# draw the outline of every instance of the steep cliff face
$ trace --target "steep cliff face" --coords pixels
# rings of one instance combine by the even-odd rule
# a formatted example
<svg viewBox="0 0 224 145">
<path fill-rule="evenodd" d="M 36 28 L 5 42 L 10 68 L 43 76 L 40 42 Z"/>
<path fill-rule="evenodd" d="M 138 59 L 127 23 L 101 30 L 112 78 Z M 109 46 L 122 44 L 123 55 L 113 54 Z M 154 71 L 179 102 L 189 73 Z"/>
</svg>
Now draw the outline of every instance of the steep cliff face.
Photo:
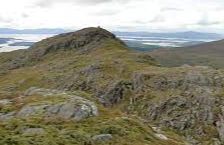
<svg viewBox="0 0 224 145">
<path fill-rule="evenodd" d="M 224 71 L 206 67 L 195 67 L 187 66 L 172 68 L 161 67 L 150 55 L 129 50 L 125 44 L 111 33 L 101 28 L 88 28 L 75 32 L 60 35 L 38 42 L 31 49 L 0 54 L 0 120 L 4 124 L 7 119 L 7 124 L 3 125 L 2 130 L 1 134 L 8 133 L 14 129 L 12 136 L 18 138 L 9 138 L 22 144 L 22 141 L 18 139 L 28 132 L 34 133 L 39 132 L 50 135 L 49 138 L 57 140 L 57 144 L 60 144 L 60 140 L 70 144 L 147 144 L 151 145 L 182 144 L 221 144 L 224 142 L 224 129 L 223 125 L 224 115 L 223 109 L 224 103 L 223 97 L 224 85 Z M 21 124 L 11 128 L 13 121 L 17 121 Z M 24 145 L 34 138 L 34 136 L 23 142 Z M 47 138 L 43 138 L 42 144 L 48 142 Z M 35 125 L 26 126 L 26 123 Z M 51 124 L 50 128 L 45 125 Z M 78 124 L 74 126 L 74 121 Z M 78 133 L 73 131 L 78 129 Z M 39 136 L 37 140 L 42 140 Z"/>
</svg>

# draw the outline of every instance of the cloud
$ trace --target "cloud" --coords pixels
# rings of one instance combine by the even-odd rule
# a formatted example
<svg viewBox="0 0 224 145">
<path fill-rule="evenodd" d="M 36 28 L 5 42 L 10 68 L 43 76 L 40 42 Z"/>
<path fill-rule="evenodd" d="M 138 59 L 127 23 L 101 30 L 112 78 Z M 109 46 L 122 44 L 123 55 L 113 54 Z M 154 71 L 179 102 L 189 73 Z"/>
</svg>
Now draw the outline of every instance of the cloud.
<svg viewBox="0 0 224 145">
<path fill-rule="evenodd" d="M 183 11 L 183 9 L 171 7 L 165 7 L 167 8 L 163 8 L 162 7 L 161 12 L 172 11 Z"/>
<path fill-rule="evenodd" d="M 203 20 L 203 19 L 197 23 L 195 24 L 202 26 L 209 26 L 221 24 L 221 22 L 217 21 L 213 21 Z"/>
<path fill-rule="evenodd" d="M 92 14 L 96 16 L 110 16 L 118 14 L 120 11 L 121 10 L 115 9 L 104 9 L 93 13 Z"/>
<path fill-rule="evenodd" d="M 150 21 L 148 22 L 151 23 L 158 23 L 165 22 L 165 20 L 164 15 L 163 17 L 160 13 L 159 15 L 157 15 Z"/>
<path fill-rule="evenodd" d="M 0 23 L 11 23 L 13 20 L 9 18 L 6 18 L 2 16 L 0 16 Z"/>
<path fill-rule="evenodd" d="M 196 24 L 197 25 L 204 26 L 208 26 L 217 25 L 221 23 L 220 21 L 216 20 L 211 20 L 209 19 L 209 15 L 206 13 L 204 13 L 202 17 Z"/>
<path fill-rule="evenodd" d="M 58 3 L 69 3 L 73 4 L 86 5 L 96 5 L 106 3 L 112 2 L 121 3 L 125 3 L 130 1 L 132 0 L 39 0 L 35 5 L 42 7 L 48 7 Z"/>
<path fill-rule="evenodd" d="M 134 20 L 134 23 L 140 25 L 150 23 L 147 21 L 136 20 L 135 22 Z"/>
<path fill-rule="evenodd" d="M 29 14 L 23 13 L 21 15 L 22 18 L 28 18 L 29 16 Z"/>
<path fill-rule="evenodd" d="M 166 30 L 205 29 L 211 28 L 224 31 L 224 21 L 223 17 L 224 13 L 224 0 L 201 0 L 127 0 L 7 0 L 1 2 L 0 9 L 0 26 L 8 26 L 12 28 L 22 28 L 20 29 L 29 28 L 57 28 L 76 29 L 91 26 L 97 26 L 99 25 L 108 29 L 130 29 L 130 31 L 141 30 Z"/>
</svg>

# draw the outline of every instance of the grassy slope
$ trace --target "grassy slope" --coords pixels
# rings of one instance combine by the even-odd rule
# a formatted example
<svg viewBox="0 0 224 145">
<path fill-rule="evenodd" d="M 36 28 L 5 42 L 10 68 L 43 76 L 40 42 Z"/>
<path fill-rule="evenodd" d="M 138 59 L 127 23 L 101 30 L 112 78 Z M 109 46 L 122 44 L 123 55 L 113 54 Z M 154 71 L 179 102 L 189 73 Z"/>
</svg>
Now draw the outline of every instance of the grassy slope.
<svg viewBox="0 0 224 145">
<path fill-rule="evenodd" d="M 157 138 L 154 131 L 148 124 L 144 124 L 136 117 L 132 116 L 128 116 L 122 113 L 119 109 L 113 108 L 105 108 L 99 104 L 98 105 L 100 115 L 97 117 L 93 117 L 80 122 L 76 122 L 60 120 L 50 120 L 42 119 L 38 117 L 24 120 L 18 119 L 14 119 L 10 121 L 0 123 L 0 144 L 9 145 L 28 145 L 32 144 L 39 145 L 46 145 L 50 144 L 57 145 L 78 145 L 97 144 L 130 145 L 146 145 L 144 144 L 153 145 L 164 145 L 169 144 L 175 145 L 182 144 L 181 138 L 173 133 L 169 131 L 165 132 L 170 139 L 168 141 Z M 113 139 L 111 141 L 104 143 L 95 143 L 91 141 L 91 137 L 98 134 L 108 134 L 108 133 L 113 135 Z M 23 130 L 28 128 L 42 128 L 45 130 L 45 134 L 33 135 L 27 135 L 23 134 Z M 32 96 L 25 102 L 39 103 L 43 101 L 42 96 Z M 45 98 L 45 101 L 58 101 L 64 96 L 59 96 L 59 100 L 55 100 L 55 96 L 51 96 L 53 97 Z M 85 97 L 90 98 L 86 94 Z M 74 93 L 79 95 L 81 93 Z"/>
<path fill-rule="evenodd" d="M 14 103 L 10 106 L 5 107 L 1 109 L 1 112 L 9 112 L 20 108 L 27 103 L 37 103 L 42 101 L 52 101 L 51 97 L 45 100 L 41 100 L 41 96 L 34 96 L 19 103 L 17 99 L 25 90 L 33 86 L 44 88 L 57 88 L 58 84 L 63 83 L 60 81 L 56 81 L 60 78 L 65 78 L 70 75 L 74 75 L 82 69 L 90 65 L 99 63 L 102 67 L 101 74 L 105 74 L 104 78 L 99 79 L 96 84 L 100 88 L 104 88 L 112 80 L 129 79 L 134 71 L 140 70 L 146 68 L 154 68 L 155 63 L 153 60 L 143 59 L 144 55 L 140 53 L 130 52 L 119 43 L 115 41 L 108 41 L 99 48 L 89 53 L 82 54 L 72 51 L 60 51 L 46 55 L 42 60 L 35 65 L 28 66 L 8 71 L 0 75 L 0 98 L 10 98 L 14 99 Z M 35 118 L 27 120 L 15 119 L 8 122 L 0 123 L 0 144 L 9 145 L 26 145 L 30 144 L 41 145 L 50 144 L 55 145 L 90 144 L 91 137 L 98 134 L 109 133 L 115 137 L 110 142 L 102 144 L 125 145 L 152 145 L 183 144 L 182 138 L 171 131 L 164 132 L 171 140 L 163 140 L 155 136 L 155 133 L 149 125 L 144 123 L 134 116 L 124 114 L 121 110 L 122 107 L 117 106 L 113 108 L 106 108 L 98 103 L 100 115 L 97 117 L 91 118 L 81 122 L 59 121 L 60 120 L 55 121 L 43 120 L 39 118 Z M 47 134 L 43 135 L 27 136 L 22 134 L 23 128 L 37 128 L 39 127 L 44 128 Z M 18 54 L 14 52 L 1 54 L 1 63 L 14 57 Z M 89 91 L 87 95 L 85 95 L 78 93 L 78 95 L 85 97 L 93 101 L 99 102 L 92 97 L 91 91 Z M 57 98 L 53 97 L 53 101 L 58 101 Z M 17 104 L 24 104 L 21 106 Z"/>
<path fill-rule="evenodd" d="M 64 77 L 68 75 L 75 74 L 84 68 L 92 65 L 99 64 L 102 68 L 100 73 L 105 74 L 105 79 L 98 80 L 102 85 L 106 82 L 113 78 L 118 80 L 123 79 L 128 79 L 132 76 L 133 71 L 149 67 L 157 64 L 152 60 L 145 60 L 140 56 L 145 56 L 141 53 L 129 52 L 129 50 L 122 45 L 116 42 L 110 41 L 99 48 L 89 53 L 82 54 L 72 51 L 60 51 L 46 55 L 41 62 L 33 66 L 28 66 L 17 69 L 12 70 L 5 74 L 0 77 L 0 90 L 4 91 L 4 88 L 7 89 L 7 86 L 14 86 L 15 91 L 23 91 L 27 89 L 31 86 L 34 86 L 48 88 L 55 88 L 57 84 L 54 82 L 48 82 L 45 80 L 52 78 Z M 8 53 L 7 55 L 3 54 L 5 56 L 10 54 L 15 55 L 12 53 Z"/>
<path fill-rule="evenodd" d="M 180 66 L 184 64 L 196 65 L 200 65 L 211 66 L 217 68 L 223 68 L 224 66 L 223 62 L 224 60 L 224 52 L 224 41 L 215 41 L 217 42 L 212 42 L 198 45 L 190 47 L 184 48 L 164 49 L 162 49 L 156 50 L 150 53 L 150 54 L 164 66 Z"/>
<path fill-rule="evenodd" d="M 33 140 L 38 144 L 57 144 L 87 144 L 92 136 L 101 133 L 112 133 L 115 138 L 107 144 L 131 144 L 136 145 L 147 144 L 151 145 L 174 144 L 182 144 L 182 138 L 171 130 L 163 133 L 172 140 L 162 140 L 155 137 L 155 133 L 148 123 L 142 123 L 142 120 L 132 114 L 143 115 L 147 112 L 147 108 L 141 108 L 152 102 L 157 103 L 173 96 L 181 95 L 182 91 L 177 89 L 163 90 L 159 89 L 155 90 L 149 89 L 141 94 L 127 94 L 120 104 L 116 105 L 112 108 L 106 108 L 102 106 L 94 96 L 97 90 L 104 90 L 116 81 L 125 80 L 130 81 L 135 73 L 144 74 L 155 79 L 154 81 L 147 83 L 145 87 L 155 86 L 157 82 L 162 82 L 163 78 L 168 79 L 184 80 L 184 74 L 195 70 L 195 68 L 172 68 L 158 67 L 156 62 L 144 53 L 136 52 L 128 50 L 125 46 L 118 42 L 113 40 L 108 40 L 97 48 L 86 52 L 70 50 L 59 50 L 48 54 L 35 63 L 31 62 L 26 62 L 26 66 L 20 68 L 7 71 L 0 75 L 0 98 L 16 98 L 29 88 L 34 86 L 43 88 L 64 89 L 69 88 L 70 91 L 77 93 L 78 87 L 68 87 L 70 83 L 79 86 L 85 82 L 89 81 L 94 88 L 85 91 L 88 95 L 81 95 L 97 103 L 100 109 L 100 116 L 88 119 L 82 122 L 65 122 L 61 121 L 57 122 L 47 121 L 36 118 L 32 120 L 16 120 L 2 124 L 0 133 L 7 139 L 1 139 L 2 143 L 13 144 L 24 145 L 29 144 Z M 48 136 L 44 137 L 40 136 L 30 137 L 23 136 L 21 132 L 23 128 L 30 125 L 34 127 L 40 125 L 48 132 Z M 0 54 L 0 62 L 1 64 L 13 58 L 18 57 L 18 53 L 24 53 L 20 51 L 16 52 Z M 165 52 L 157 57 L 165 63 L 176 63 L 178 62 L 167 60 L 165 56 L 171 56 L 171 54 Z M 130 105 L 130 99 L 136 99 L 137 103 L 133 106 L 133 111 L 130 109 L 131 114 L 124 113 Z M 22 106 L 12 105 L 0 110 L 3 112 L 12 111 Z M 198 61 L 199 56 L 194 56 L 194 53 L 189 51 L 185 56 L 190 57 L 188 61 L 194 61 L 194 58 Z M 38 96 L 32 96 L 36 99 L 25 100 L 29 102 L 39 102 Z M 85 71 L 94 66 L 98 69 L 94 69 L 89 72 Z M 173 58 L 182 60 L 178 54 Z M 71 81 L 74 77 L 78 77 L 78 81 Z M 218 134 L 211 132 L 212 136 Z M 208 71 L 203 69 L 198 72 Z M 51 101 L 50 97 L 45 101 Z M 185 62 L 179 62 L 180 64 L 185 64 Z M 125 120 L 124 116 L 130 118 Z M 64 134 L 64 130 L 69 133 Z M 37 140 L 41 141 L 38 143 Z M 192 56 L 187 56 L 191 54 Z"/>
<path fill-rule="evenodd" d="M 70 145 L 102 144 L 125 145 L 146 145 L 167 145 L 165 144 L 179 145 L 183 144 L 182 138 L 176 134 L 170 131 L 166 131 L 162 132 L 170 139 L 168 140 L 163 140 L 155 136 L 157 134 L 148 123 L 144 123 L 138 118 L 134 116 L 123 114 L 120 109 L 116 108 L 106 108 L 99 104 L 98 105 L 100 115 L 97 117 L 93 117 L 79 122 L 60 120 L 49 120 L 43 119 L 39 117 L 34 117 L 27 119 L 15 119 L 5 122 L 0 122 L 0 144 L 9 145 L 28 145 L 32 144 L 39 145 L 46 145 L 50 144 L 59 145 L 63 144 Z M 24 101 L 25 104 L 38 104 L 42 102 L 57 102 L 61 100 L 64 96 L 59 96 L 59 98 L 52 96 L 43 99 L 43 96 L 31 96 Z M 94 143 L 91 139 L 91 137 L 98 134 L 112 134 L 114 138 L 110 141 L 105 143 Z M 24 130 L 29 128 L 42 128 L 45 130 L 45 134 L 32 135 L 28 135 L 23 133 Z M 17 106 L 20 102 L 16 102 L 11 106 L 7 106 L 8 110 L 0 109 L 1 112 L 9 112 L 18 109 L 23 106 Z M 83 95 L 83 93 L 77 92 L 72 92 L 76 94 L 94 101 L 95 100 L 88 95 Z"/>
</svg>

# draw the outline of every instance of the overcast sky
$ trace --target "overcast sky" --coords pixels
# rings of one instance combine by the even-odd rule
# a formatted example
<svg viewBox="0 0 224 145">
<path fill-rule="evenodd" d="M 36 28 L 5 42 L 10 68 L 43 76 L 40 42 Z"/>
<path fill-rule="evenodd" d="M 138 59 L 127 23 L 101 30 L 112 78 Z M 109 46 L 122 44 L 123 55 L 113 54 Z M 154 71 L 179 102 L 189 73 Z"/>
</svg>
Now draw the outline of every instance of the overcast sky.
<svg viewBox="0 0 224 145">
<path fill-rule="evenodd" d="M 224 0 L 1 0 L 0 11 L 0 27 L 17 28 L 23 29 L 24 28 L 57 28 L 76 29 L 91 26 L 100 26 L 111 30 L 132 31 L 187 31 L 192 30 L 224 33 Z"/>
</svg>

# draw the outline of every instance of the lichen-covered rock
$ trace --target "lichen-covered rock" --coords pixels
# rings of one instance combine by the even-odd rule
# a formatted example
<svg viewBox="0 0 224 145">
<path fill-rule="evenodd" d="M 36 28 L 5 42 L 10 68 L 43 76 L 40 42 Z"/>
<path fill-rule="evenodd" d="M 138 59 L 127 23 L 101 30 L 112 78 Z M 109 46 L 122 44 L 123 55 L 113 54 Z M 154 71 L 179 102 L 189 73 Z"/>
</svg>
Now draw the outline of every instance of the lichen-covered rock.
<svg viewBox="0 0 224 145">
<path fill-rule="evenodd" d="M 14 118 L 14 117 L 16 113 L 17 112 L 11 112 L 7 113 L 0 113 L 0 121 L 7 121 Z"/>
<path fill-rule="evenodd" d="M 72 120 L 79 121 L 89 117 L 96 116 L 98 115 L 98 110 L 95 104 L 95 103 L 81 97 L 73 95 L 70 95 L 64 92 L 65 91 L 54 90 L 39 88 L 31 87 L 33 88 L 28 89 L 25 93 L 26 96 L 35 95 L 41 95 L 47 97 L 45 98 L 52 96 L 59 97 L 64 95 L 65 99 L 58 102 L 46 102 L 39 104 L 28 104 L 21 109 L 16 115 L 16 117 L 21 118 L 28 118 L 34 116 L 38 116 L 54 118 L 60 118 L 66 120 Z"/>
<path fill-rule="evenodd" d="M 64 119 L 70 119 L 78 121 L 89 117 L 96 116 L 98 115 L 98 111 L 97 108 L 94 103 L 79 97 L 73 97 L 72 99 L 67 102 L 53 105 L 48 107 L 46 110 L 46 115 L 49 117 L 56 117 Z"/>
<path fill-rule="evenodd" d="M 100 143 L 110 141 L 113 137 L 111 134 L 102 134 L 94 136 L 92 138 L 94 142 L 102 142 Z"/>
<path fill-rule="evenodd" d="M 12 100 L 8 99 L 3 99 L 1 100 L 0 101 L 0 105 L 7 105 L 12 103 Z"/>
<path fill-rule="evenodd" d="M 212 89 L 213 88 L 217 88 L 224 87 L 224 76 L 222 72 L 218 70 L 216 70 L 209 68 L 193 67 L 189 67 L 191 68 L 179 68 L 179 70 L 170 71 L 166 72 L 167 70 L 158 74 L 146 72 L 142 72 L 134 73 L 133 78 L 134 87 L 135 89 L 139 88 L 144 89 L 154 89 L 162 91 L 169 89 L 180 89 L 184 91 L 195 87 L 192 86 L 199 86 L 203 87 L 206 86 Z"/>
<path fill-rule="evenodd" d="M 32 87 L 30 88 L 24 92 L 25 97 L 26 96 L 37 95 L 45 96 L 58 95 L 62 95 L 67 94 L 63 91 L 57 90 L 47 89 L 35 87 Z"/>
<path fill-rule="evenodd" d="M 99 98 L 100 102 L 106 106 L 108 106 L 119 103 L 123 98 L 124 100 L 125 95 L 132 90 L 132 84 L 130 82 L 126 81 L 120 81 L 118 82 L 117 82 L 108 87 L 108 91 L 105 92 L 104 95 L 103 95 Z"/>
<path fill-rule="evenodd" d="M 224 106 L 221 107 L 222 111 L 221 109 L 222 112 L 221 112 L 218 117 L 218 121 L 216 121 L 216 126 L 219 136 L 220 139 L 223 143 L 224 141 Z"/>
<path fill-rule="evenodd" d="M 174 73 L 170 72 L 161 72 L 160 74 L 156 74 L 148 72 L 140 73 L 135 73 L 133 76 L 133 82 L 132 82 L 134 90 L 132 91 L 135 93 L 133 98 L 130 106 L 128 109 L 129 111 L 136 108 L 132 111 L 137 112 L 143 117 L 151 121 L 160 126 L 163 126 L 174 129 L 182 133 L 189 138 L 194 138 L 190 140 L 195 140 L 193 144 L 200 143 L 197 139 L 201 139 L 206 136 L 211 139 L 212 138 L 217 138 L 219 135 L 219 141 L 224 142 L 224 117 L 222 109 L 224 105 L 223 93 L 224 81 L 224 76 L 219 70 L 215 70 L 211 68 L 205 67 L 184 67 Z"/>
<path fill-rule="evenodd" d="M 24 118 L 36 115 L 42 115 L 49 106 L 47 104 L 45 105 L 29 105 L 25 106 L 17 113 L 17 117 L 22 118 Z"/>
<path fill-rule="evenodd" d="M 168 139 L 165 135 L 161 134 L 156 134 L 154 135 L 160 139 L 164 140 L 168 140 Z"/>
</svg>

